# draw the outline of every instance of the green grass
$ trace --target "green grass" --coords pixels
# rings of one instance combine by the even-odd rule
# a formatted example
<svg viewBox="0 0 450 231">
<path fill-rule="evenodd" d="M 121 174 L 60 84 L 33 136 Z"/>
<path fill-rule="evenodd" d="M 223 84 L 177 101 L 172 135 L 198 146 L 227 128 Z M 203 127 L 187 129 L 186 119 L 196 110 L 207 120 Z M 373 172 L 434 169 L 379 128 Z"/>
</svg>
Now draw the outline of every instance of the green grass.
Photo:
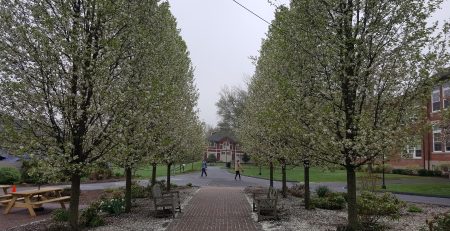
<svg viewBox="0 0 450 231">
<path fill-rule="evenodd" d="M 387 187 L 386 191 L 397 192 L 410 193 L 427 195 L 440 196 L 450 196 L 450 182 L 448 183 L 435 183 L 413 184 L 389 184 L 385 187 Z"/>
<path fill-rule="evenodd" d="M 140 167 L 136 172 L 135 178 L 148 179 L 150 179 L 152 175 L 152 166 L 150 165 L 148 166 Z M 192 169 L 192 164 L 190 163 L 185 164 L 185 171 L 183 172 L 178 171 L 174 174 L 176 175 L 195 171 L 200 171 L 201 169 L 201 162 L 194 162 L 193 167 Z M 163 165 L 157 165 L 156 176 L 158 177 L 162 176 L 166 176 L 167 170 L 167 166 Z M 113 171 L 115 172 L 113 173 L 119 173 L 123 174 L 124 171 L 123 168 L 115 167 Z M 172 166 L 171 169 L 175 168 L 174 167 L 178 168 L 180 166 L 178 165 L 174 166 Z M 173 174 L 173 172 L 170 173 Z"/>
<path fill-rule="evenodd" d="M 310 182 L 346 182 L 346 171 L 338 169 L 336 170 L 329 170 L 321 168 L 315 167 L 310 167 Z M 251 164 L 243 164 L 244 171 L 241 175 L 256 177 L 265 179 L 269 179 L 269 169 L 266 165 L 261 168 L 261 175 L 259 175 L 259 167 Z M 304 181 L 304 171 L 303 167 L 297 167 L 287 166 L 287 181 Z M 386 179 L 391 180 L 396 180 L 422 178 L 422 177 L 403 175 L 393 174 L 385 174 Z M 281 181 L 281 168 L 277 167 L 274 170 L 274 180 Z M 229 171 L 234 172 L 233 166 Z M 361 173 L 357 173 L 357 177 L 358 175 Z"/>
</svg>

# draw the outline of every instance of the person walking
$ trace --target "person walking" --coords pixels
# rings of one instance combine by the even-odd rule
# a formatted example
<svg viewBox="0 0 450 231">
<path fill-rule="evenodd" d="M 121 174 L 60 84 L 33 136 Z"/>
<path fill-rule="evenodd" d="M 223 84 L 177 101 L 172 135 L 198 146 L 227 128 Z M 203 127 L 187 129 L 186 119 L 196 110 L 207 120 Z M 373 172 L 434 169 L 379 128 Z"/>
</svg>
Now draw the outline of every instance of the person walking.
<svg viewBox="0 0 450 231">
<path fill-rule="evenodd" d="M 201 176 L 202 178 L 204 173 L 206 178 L 207 177 L 206 168 L 207 168 L 207 164 L 206 160 L 203 160 L 202 163 L 202 169 Z"/>
<path fill-rule="evenodd" d="M 243 171 L 242 167 L 238 159 L 235 164 L 235 171 L 236 175 L 235 176 L 235 180 L 237 180 L 237 176 L 239 176 L 239 180 L 241 180 L 241 177 L 240 172 Z"/>
</svg>

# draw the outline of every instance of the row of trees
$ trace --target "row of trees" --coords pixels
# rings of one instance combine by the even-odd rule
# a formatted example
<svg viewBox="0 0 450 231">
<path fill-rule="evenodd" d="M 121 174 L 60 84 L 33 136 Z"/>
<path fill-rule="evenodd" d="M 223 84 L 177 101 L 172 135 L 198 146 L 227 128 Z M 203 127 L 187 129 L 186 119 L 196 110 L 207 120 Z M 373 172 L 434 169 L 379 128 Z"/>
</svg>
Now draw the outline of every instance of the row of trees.
<svg viewBox="0 0 450 231">
<path fill-rule="evenodd" d="M 131 177 L 132 169 L 143 163 L 158 164 L 170 165 L 187 159 L 191 160 L 196 153 L 200 153 L 203 143 L 201 126 L 195 110 L 198 94 L 193 82 L 193 69 L 186 46 L 179 33 L 175 19 L 172 15 L 168 3 L 157 0 L 135 1 L 82 0 L 60 1 L 7 1 L 2 2 L 0 9 L 0 100 L 1 147 L 17 154 L 26 153 L 33 158 L 38 159 L 41 170 L 54 176 L 69 176 L 71 183 L 70 222 L 72 230 L 78 230 L 79 201 L 81 176 L 93 165 L 99 162 L 115 163 L 126 170 L 126 195 L 128 212 L 131 205 Z"/>
<path fill-rule="evenodd" d="M 246 151 L 252 154 L 252 158 L 264 163 L 280 163 L 282 167 L 287 163 L 297 163 L 307 160 L 316 165 L 342 166 L 347 171 L 348 209 L 348 223 L 350 229 L 357 230 L 356 185 L 355 169 L 362 165 L 374 162 L 389 154 L 401 150 L 407 139 L 411 124 L 424 119 L 424 110 L 433 82 L 432 74 L 438 72 L 449 63 L 448 41 L 444 35 L 448 30 L 448 25 L 427 24 L 427 20 L 443 1 L 375 1 L 329 0 L 322 1 L 292 0 L 289 7 L 278 7 L 275 18 L 270 27 L 267 38 L 263 43 L 256 64 L 256 71 L 249 85 L 248 96 L 239 124 L 239 136 Z"/>
</svg>

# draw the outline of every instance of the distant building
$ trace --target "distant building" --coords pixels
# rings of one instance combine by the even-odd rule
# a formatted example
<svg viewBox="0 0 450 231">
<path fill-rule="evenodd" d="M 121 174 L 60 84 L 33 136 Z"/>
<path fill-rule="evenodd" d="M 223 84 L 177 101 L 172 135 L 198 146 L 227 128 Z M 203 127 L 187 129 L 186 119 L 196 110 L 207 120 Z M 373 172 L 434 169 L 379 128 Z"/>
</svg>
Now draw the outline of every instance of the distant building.
<svg viewBox="0 0 450 231">
<path fill-rule="evenodd" d="M 216 158 L 216 161 L 226 162 L 230 162 L 234 163 L 234 161 L 239 160 L 242 162 L 242 158 L 244 153 L 240 148 L 239 142 L 233 132 L 229 131 L 219 131 L 211 134 L 208 138 L 209 143 L 207 149 L 205 153 L 205 158 L 209 157 L 212 153 Z"/>
<path fill-rule="evenodd" d="M 388 161 L 392 166 L 401 168 L 410 167 L 416 167 L 430 170 L 434 170 L 443 165 L 450 165 L 450 138 L 448 134 L 446 138 L 445 136 L 444 130 L 441 126 L 442 115 L 441 112 L 448 109 L 450 106 L 450 69 L 441 73 L 436 76 L 442 84 L 436 85 L 430 93 L 430 97 L 427 104 L 427 122 L 431 123 L 433 130 L 423 135 L 419 135 L 408 145 L 404 149 L 403 153 L 398 158 Z"/>
</svg>

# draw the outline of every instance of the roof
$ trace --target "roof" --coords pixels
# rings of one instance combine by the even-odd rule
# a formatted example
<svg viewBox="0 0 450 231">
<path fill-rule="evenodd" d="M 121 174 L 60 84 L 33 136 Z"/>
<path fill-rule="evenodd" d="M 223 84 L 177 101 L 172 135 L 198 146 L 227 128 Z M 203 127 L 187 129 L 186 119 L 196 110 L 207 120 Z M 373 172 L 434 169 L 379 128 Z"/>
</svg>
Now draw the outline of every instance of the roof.
<svg viewBox="0 0 450 231">
<path fill-rule="evenodd" d="M 224 139 L 225 138 L 227 138 L 231 140 L 236 143 L 238 142 L 238 140 L 233 132 L 228 130 L 223 130 L 221 131 L 215 132 L 211 134 L 208 138 L 209 141 L 218 142 Z"/>
</svg>

